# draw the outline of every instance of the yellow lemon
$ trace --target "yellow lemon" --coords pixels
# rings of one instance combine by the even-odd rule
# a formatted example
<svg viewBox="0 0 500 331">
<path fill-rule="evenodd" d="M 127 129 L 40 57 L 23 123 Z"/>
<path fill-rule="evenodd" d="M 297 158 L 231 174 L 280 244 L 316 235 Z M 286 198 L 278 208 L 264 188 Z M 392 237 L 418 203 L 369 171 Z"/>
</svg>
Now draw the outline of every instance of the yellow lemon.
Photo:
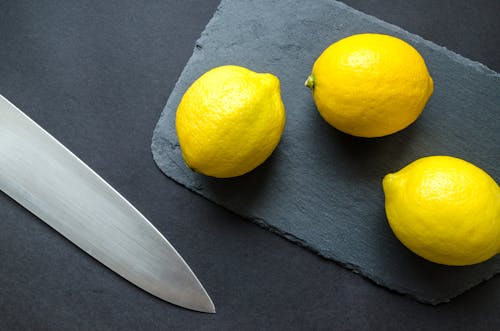
<svg viewBox="0 0 500 331">
<path fill-rule="evenodd" d="M 388 174 L 383 181 L 386 214 L 390 225 L 397 238 L 413 252 L 433 262 L 449 265 L 469 265 L 484 261 L 500 252 L 500 189 L 496 182 L 483 170 L 468 162 L 457 158 L 446 156 L 430 156 L 415 161 L 394 174 Z"/>
<path fill-rule="evenodd" d="M 187 90 L 181 100 L 176 113 L 176 128 L 183 157 L 188 167 L 200 173 L 210 176 L 222 178 L 239 176 L 253 170 L 267 159 L 279 143 L 285 124 L 285 109 L 281 98 L 279 78 L 269 73 L 257 73 L 240 66 L 228 65 L 211 69 L 196 80 Z"/>
<path fill-rule="evenodd" d="M 412 46 L 400 39 L 391 36 L 379 34 L 358 34 L 343 39 L 329 46 L 315 61 L 312 71 L 305 84 L 312 89 L 313 98 L 321 115 L 326 121 L 339 130 L 355 136 L 366 137 L 377 137 L 392 134 L 405 128 L 416 120 L 423 110 L 433 91 L 433 81 L 430 76 L 423 58 Z"/>
</svg>

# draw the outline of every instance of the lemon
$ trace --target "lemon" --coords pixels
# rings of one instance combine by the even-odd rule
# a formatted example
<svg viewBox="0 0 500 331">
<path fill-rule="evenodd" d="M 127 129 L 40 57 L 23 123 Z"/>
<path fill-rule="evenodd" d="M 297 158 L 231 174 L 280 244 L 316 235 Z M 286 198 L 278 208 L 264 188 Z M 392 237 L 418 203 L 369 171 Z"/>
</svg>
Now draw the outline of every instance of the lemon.
<svg viewBox="0 0 500 331">
<path fill-rule="evenodd" d="M 470 163 L 460 159 L 448 156 L 430 156 L 415 161 L 394 174 L 388 174 L 383 181 L 386 214 L 390 225 L 397 238 L 412 251 L 424 258 L 437 263 L 449 265 L 466 265 L 475 264 L 486 260 L 500 252 L 500 189 L 496 182 L 483 170 Z"/>
<path fill-rule="evenodd" d="M 433 83 L 423 58 L 411 45 L 398 38 L 381 34 L 358 34 L 343 39 L 329 46 L 315 61 L 312 71 L 305 84 L 312 89 L 313 98 L 320 114 L 327 122 L 339 130 L 355 136 L 366 137 L 377 137 L 392 134 L 405 128 L 416 120 L 423 110 L 433 91 Z"/>
<path fill-rule="evenodd" d="M 188 167 L 200 173 L 210 176 L 224 178 L 242 175 L 254 169 L 266 160 L 278 145 L 285 126 L 285 109 L 281 98 L 279 78 L 269 73 L 257 73 L 241 66 L 228 65 L 214 68 L 203 74 L 186 91 L 181 100 L 176 113 L 176 128 L 182 155 Z"/>
</svg>

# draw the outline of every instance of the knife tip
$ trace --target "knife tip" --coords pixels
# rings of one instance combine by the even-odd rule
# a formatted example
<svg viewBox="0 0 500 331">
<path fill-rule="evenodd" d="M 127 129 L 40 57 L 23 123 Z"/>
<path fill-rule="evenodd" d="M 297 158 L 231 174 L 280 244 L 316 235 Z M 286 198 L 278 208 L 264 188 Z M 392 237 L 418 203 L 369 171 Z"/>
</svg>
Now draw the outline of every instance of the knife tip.
<svg viewBox="0 0 500 331">
<path fill-rule="evenodd" d="M 199 308 L 197 310 L 201 312 L 207 313 L 214 314 L 216 313 L 216 309 L 214 304 L 210 297 L 203 287 L 202 287 L 204 295 L 204 299 L 200 304 Z"/>
<path fill-rule="evenodd" d="M 204 293 L 205 294 L 202 298 L 198 298 L 197 302 L 192 302 L 188 304 L 176 304 L 179 305 L 185 308 L 199 312 L 213 314 L 217 313 L 216 312 L 215 306 L 212 301 L 208 294 Z"/>
<path fill-rule="evenodd" d="M 210 302 L 210 304 L 208 305 L 206 310 L 204 311 L 207 313 L 215 314 L 216 313 L 216 309 L 214 304 L 213 303 L 210 298 L 208 298 Z"/>
</svg>

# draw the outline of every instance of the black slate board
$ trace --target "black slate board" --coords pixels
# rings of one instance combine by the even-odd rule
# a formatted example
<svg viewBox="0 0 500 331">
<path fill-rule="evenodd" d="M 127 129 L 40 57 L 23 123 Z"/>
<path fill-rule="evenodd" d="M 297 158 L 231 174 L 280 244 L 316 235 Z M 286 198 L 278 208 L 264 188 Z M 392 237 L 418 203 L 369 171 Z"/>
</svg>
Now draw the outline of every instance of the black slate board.
<svg viewBox="0 0 500 331">
<path fill-rule="evenodd" d="M 385 174 L 399 169 L 408 163 L 423 156 L 441 154 L 457 156 L 480 166 L 496 179 L 500 178 L 499 159 L 500 75 L 480 64 L 469 60 L 399 28 L 362 13 L 336 1 L 326 0 L 305 2 L 285 1 L 234 1 L 223 1 L 194 48 L 194 52 L 169 99 L 155 130 L 152 146 L 155 161 L 165 174 L 199 194 L 260 225 L 372 279 L 376 283 L 431 304 L 444 302 L 500 272 L 500 256 L 478 265 L 466 267 L 448 267 L 428 262 L 411 253 L 399 243 L 390 230 L 385 219 L 381 181 Z M 353 33 L 376 32 L 390 34 L 406 40 L 419 50 L 425 59 L 435 83 L 435 92 L 419 120 L 404 131 L 388 137 L 373 139 L 356 138 L 340 133 L 326 124 L 317 113 L 309 91 L 302 86 L 315 58 L 331 43 Z M 238 178 L 222 180 L 210 178 L 191 172 L 182 161 L 175 131 L 175 110 L 184 91 L 197 77 L 210 68 L 225 64 L 238 64 L 257 71 L 274 73 L 281 79 L 282 93 L 287 112 L 287 125 L 280 146 L 266 163 L 247 175 Z"/>
</svg>

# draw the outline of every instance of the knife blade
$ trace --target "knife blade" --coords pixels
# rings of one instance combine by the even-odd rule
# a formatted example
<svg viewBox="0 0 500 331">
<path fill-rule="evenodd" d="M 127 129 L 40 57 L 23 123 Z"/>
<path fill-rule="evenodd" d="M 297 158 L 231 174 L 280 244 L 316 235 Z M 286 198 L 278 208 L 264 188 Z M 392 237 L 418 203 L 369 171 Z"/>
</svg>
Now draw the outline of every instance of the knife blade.
<svg viewBox="0 0 500 331">
<path fill-rule="evenodd" d="M 204 288 L 185 261 L 157 229 L 131 204 L 82 161 L 52 136 L 4 97 L 0 95 L 0 189 L 50 226 L 100 262 L 135 285 L 164 300 L 179 306 L 202 312 L 215 313 L 214 305 Z"/>
</svg>

